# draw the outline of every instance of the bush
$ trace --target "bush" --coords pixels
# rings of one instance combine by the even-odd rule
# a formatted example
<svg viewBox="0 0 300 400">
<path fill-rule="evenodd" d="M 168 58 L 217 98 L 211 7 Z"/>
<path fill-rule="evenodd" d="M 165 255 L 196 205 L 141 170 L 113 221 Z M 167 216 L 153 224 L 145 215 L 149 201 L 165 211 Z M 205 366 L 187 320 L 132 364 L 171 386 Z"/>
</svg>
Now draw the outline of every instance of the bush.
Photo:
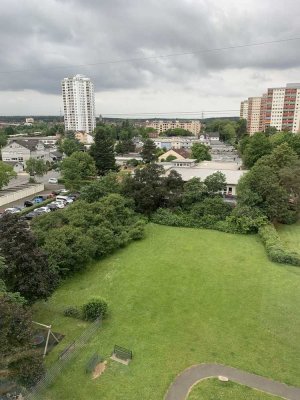
<svg viewBox="0 0 300 400">
<path fill-rule="evenodd" d="M 131 240 L 139 240 L 144 238 L 145 234 L 144 229 L 145 223 L 143 220 L 139 220 L 130 228 L 129 232 L 129 236 Z"/>
<path fill-rule="evenodd" d="M 82 307 L 83 317 L 83 318 L 87 320 L 92 321 L 100 317 L 104 319 L 107 315 L 108 311 L 108 306 L 107 302 L 103 299 L 99 298 L 93 298 L 87 303 Z"/>
<path fill-rule="evenodd" d="M 17 377 L 17 381 L 21 384 L 28 388 L 34 386 L 43 376 L 45 372 L 45 368 L 43 364 L 43 359 L 40 353 L 35 352 L 21 358 L 14 362 L 9 365 L 9 368 L 13 370 Z"/>
<path fill-rule="evenodd" d="M 296 266 L 300 266 L 300 254 L 292 251 L 286 248 L 281 241 L 279 236 L 275 228 L 272 224 L 265 224 L 259 228 L 258 232 L 261 239 L 265 247 L 270 260 L 275 262 L 288 264 Z"/>
<path fill-rule="evenodd" d="M 64 316 L 69 317 L 75 318 L 79 319 L 82 318 L 82 313 L 80 309 L 78 307 L 74 306 L 69 306 L 65 308 L 64 313 L 63 311 Z"/>
</svg>

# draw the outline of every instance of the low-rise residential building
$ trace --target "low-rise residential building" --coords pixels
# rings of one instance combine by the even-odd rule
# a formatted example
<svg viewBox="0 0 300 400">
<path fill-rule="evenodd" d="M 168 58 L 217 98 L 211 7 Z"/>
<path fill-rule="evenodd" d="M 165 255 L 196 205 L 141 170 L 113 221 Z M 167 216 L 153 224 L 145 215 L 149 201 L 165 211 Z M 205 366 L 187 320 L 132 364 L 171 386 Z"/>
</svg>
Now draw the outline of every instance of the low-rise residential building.
<svg viewBox="0 0 300 400">
<path fill-rule="evenodd" d="M 2 160 L 5 162 L 21 162 L 25 167 L 27 162 L 30 158 L 41 159 L 45 161 L 51 161 L 50 153 L 52 149 L 51 146 L 46 145 L 41 141 L 37 139 L 27 140 L 29 139 L 14 139 L 1 149 Z"/>
<path fill-rule="evenodd" d="M 86 145 L 90 145 L 94 143 L 94 136 L 85 132 L 80 131 L 76 131 L 78 132 L 75 132 L 75 138 L 80 142 Z"/>
<path fill-rule="evenodd" d="M 155 145 L 159 148 L 168 150 L 173 149 L 191 149 L 192 145 L 195 143 L 199 143 L 203 142 L 201 140 L 194 137 L 161 137 L 159 138 L 153 139 Z"/>
<path fill-rule="evenodd" d="M 122 166 L 126 165 L 128 161 L 133 160 L 142 161 L 142 156 L 138 153 L 128 153 L 128 154 L 121 155 L 123 156 L 117 155 L 115 156 L 116 164 L 120 166 Z"/>
<path fill-rule="evenodd" d="M 158 160 L 160 161 L 164 160 L 166 161 L 168 157 L 176 157 L 176 159 L 181 160 L 187 159 L 190 155 L 190 152 L 185 149 L 171 149 L 169 150 L 160 156 L 159 156 Z"/>
<path fill-rule="evenodd" d="M 180 161 L 176 160 L 170 163 L 170 166 L 165 166 L 166 176 L 173 170 L 179 173 L 184 181 L 187 181 L 193 178 L 200 178 L 202 182 L 207 177 L 216 172 L 220 172 L 224 174 L 226 179 L 226 187 L 223 194 L 231 196 L 236 196 L 236 187 L 238 183 L 240 178 L 249 171 L 244 170 L 236 169 L 237 167 L 233 162 L 230 169 L 228 164 L 224 167 L 223 163 L 218 163 L 206 161 L 199 164 L 193 163 L 191 162 L 196 160 L 190 160 L 190 166 L 184 165 L 180 165 Z"/>
<path fill-rule="evenodd" d="M 158 134 L 160 134 L 170 129 L 180 128 L 183 129 L 190 131 L 193 135 L 198 136 L 201 130 L 201 121 L 199 120 L 148 120 L 145 122 L 145 126 L 150 128 L 154 128 Z"/>
</svg>

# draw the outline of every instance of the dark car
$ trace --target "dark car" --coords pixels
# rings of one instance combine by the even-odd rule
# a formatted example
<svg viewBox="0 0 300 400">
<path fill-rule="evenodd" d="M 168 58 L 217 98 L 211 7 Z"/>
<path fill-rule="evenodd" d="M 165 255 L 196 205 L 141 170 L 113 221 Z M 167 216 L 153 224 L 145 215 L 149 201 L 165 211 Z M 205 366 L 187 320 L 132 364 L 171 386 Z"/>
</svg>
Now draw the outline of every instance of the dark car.
<svg viewBox="0 0 300 400">
<path fill-rule="evenodd" d="M 80 197 L 80 193 L 76 192 L 72 193 L 71 193 L 67 196 L 74 201 L 78 199 Z"/>
<path fill-rule="evenodd" d="M 35 197 L 31 200 L 27 200 L 24 202 L 24 206 L 26 207 L 30 207 L 36 204 L 37 204 L 41 203 L 47 199 L 47 197 L 40 195 Z"/>
<path fill-rule="evenodd" d="M 48 204 L 47 207 L 51 210 L 49 211 L 54 211 L 58 210 L 59 207 L 55 204 L 51 203 L 52 204 Z"/>
<path fill-rule="evenodd" d="M 38 215 L 35 211 L 32 211 L 25 215 L 25 219 L 27 220 L 31 220 Z"/>
</svg>

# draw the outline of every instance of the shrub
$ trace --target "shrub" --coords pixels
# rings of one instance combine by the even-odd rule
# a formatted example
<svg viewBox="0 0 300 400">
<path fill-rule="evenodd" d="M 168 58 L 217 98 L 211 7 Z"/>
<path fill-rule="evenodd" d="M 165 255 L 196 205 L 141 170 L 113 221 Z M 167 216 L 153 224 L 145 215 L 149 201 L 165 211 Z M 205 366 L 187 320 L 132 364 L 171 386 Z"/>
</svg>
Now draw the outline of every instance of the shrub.
<svg viewBox="0 0 300 400">
<path fill-rule="evenodd" d="M 64 313 L 63 311 L 64 316 L 69 317 L 75 318 L 79 319 L 82 318 L 82 313 L 80 309 L 78 307 L 74 306 L 69 306 L 65 308 Z"/>
<path fill-rule="evenodd" d="M 103 319 L 107 316 L 108 310 L 108 306 L 107 302 L 103 299 L 99 298 L 92 298 L 89 302 L 84 305 L 83 304 L 82 310 L 84 319 L 92 321 L 99 317 L 103 318 Z"/>
<path fill-rule="evenodd" d="M 275 228 L 272 224 L 265 224 L 259 228 L 259 235 L 265 247 L 270 260 L 275 262 L 288 264 L 296 266 L 300 266 L 300 254 L 292 251 L 286 248 L 281 241 L 279 236 Z"/>
<path fill-rule="evenodd" d="M 18 382 L 28 388 L 33 386 L 35 384 L 41 379 L 45 372 L 45 368 L 43 364 L 43 360 L 41 354 L 35 352 L 30 354 L 26 355 L 22 358 L 10 364 L 9 368 L 13 370 L 17 377 Z"/>
<path fill-rule="evenodd" d="M 144 238 L 145 234 L 144 229 L 145 223 L 143 220 L 139 220 L 131 227 L 129 231 L 129 235 L 131 240 L 139 240 L 143 238 Z"/>
</svg>

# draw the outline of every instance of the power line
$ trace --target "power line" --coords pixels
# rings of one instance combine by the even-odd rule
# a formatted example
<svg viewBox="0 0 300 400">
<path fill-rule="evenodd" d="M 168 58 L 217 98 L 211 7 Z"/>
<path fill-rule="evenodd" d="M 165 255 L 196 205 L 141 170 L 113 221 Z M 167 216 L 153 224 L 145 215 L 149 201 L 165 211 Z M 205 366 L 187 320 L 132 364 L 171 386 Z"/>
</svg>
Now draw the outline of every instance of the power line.
<svg viewBox="0 0 300 400">
<path fill-rule="evenodd" d="M 203 49 L 187 52 L 166 54 L 153 56 L 148 56 L 124 59 L 105 61 L 101 61 L 94 63 L 76 64 L 70 65 L 56 66 L 44 68 L 36 68 L 4 71 L 0 71 L 0 74 L 20 73 L 23 72 L 38 71 L 69 68 L 80 67 L 95 66 L 102 65 L 115 64 L 129 62 L 139 61 L 155 59 L 176 57 L 177 56 L 182 56 L 207 53 L 212 52 L 225 51 L 235 49 L 251 47 L 267 45 L 272 44 L 283 43 L 300 40 L 300 37 L 296 37 L 292 38 L 282 39 L 276 40 L 250 43 L 248 44 L 239 45 L 207 49 Z"/>
<path fill-rule="evenodd" d="M 152 112 L 122 113 L 103 113 L 100 115 L 105 116 L 133 116 L 146 115 L 144 116 L 151 115 L 168 115 L 166 114 L 173 115 L 190 115 L 197 114 L 195 115 L 210 114 L 225 114 L 235 112 L 240 112 L 239 108 L 234 110 L 210 110 L 204 111 L 206 110 L 196 111 L 178 111 L 156 112 Z"/>
</svg>

